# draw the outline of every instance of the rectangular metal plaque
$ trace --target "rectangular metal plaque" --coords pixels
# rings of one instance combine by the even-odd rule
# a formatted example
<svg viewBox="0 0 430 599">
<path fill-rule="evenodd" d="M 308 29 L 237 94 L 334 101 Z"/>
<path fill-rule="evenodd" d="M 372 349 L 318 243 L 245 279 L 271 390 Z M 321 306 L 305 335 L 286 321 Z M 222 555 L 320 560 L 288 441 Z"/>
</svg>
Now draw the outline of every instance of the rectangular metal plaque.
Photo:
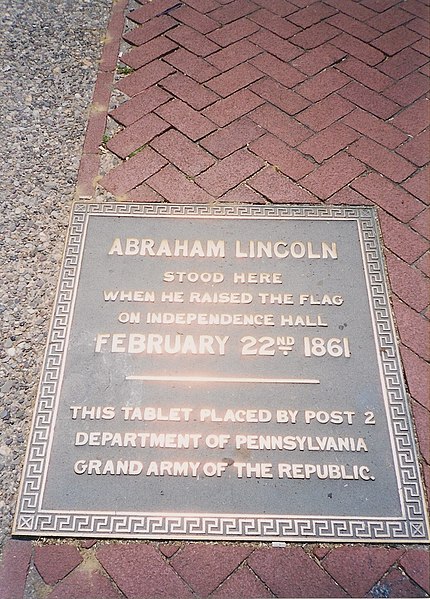
<svg viewBox="0 0 430 599">
<path fill-rule="evenodd" d="M 303 205 L 267 206 L 229 206 L 78 203 L 74 205 L 13 531 L 17 534 L 101 537 L 315 541 L 420 542 L 428 540 L 428 524 L 414 438 L 391 313 L 374 209 L 368 207 Z"/>
</svg>

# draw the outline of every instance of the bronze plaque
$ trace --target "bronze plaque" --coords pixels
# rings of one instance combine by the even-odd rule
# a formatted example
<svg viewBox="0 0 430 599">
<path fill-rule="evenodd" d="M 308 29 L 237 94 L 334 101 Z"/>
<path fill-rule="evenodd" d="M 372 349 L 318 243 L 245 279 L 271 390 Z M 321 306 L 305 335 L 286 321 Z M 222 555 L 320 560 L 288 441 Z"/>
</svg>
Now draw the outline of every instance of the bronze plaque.
<svg viewBox="0 0 430 599">
<path fill-rule="evenodd" d="M 15 534 L 137 538 L 313 541 L 422 542 L 429 536 L 413 432 L 392 319 L 375 212 L 370 207 L 303 205 L 265 206 L 78 203 L 74 205 L 15 521 Z"/>
</svg>

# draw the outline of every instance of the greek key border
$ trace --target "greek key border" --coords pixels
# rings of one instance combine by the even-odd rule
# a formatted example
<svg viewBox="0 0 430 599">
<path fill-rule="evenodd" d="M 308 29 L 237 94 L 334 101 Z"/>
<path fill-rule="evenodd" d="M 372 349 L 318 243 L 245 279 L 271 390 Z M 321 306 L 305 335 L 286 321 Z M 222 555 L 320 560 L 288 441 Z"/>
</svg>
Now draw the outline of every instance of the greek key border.
<svg viewBox="0 0 430 599">
<path fill-rule="evenodd" d="M 284 205 L 280 206 L 156 204 L 124 203 L 88 203 L 76 202 L 73 207 L 42 374 L 19 496 L 13 531 L 16 535 L 82 536 L 134 538 L 218 539 L 314 541 L 377 542 L 423 542 L 429 539 L 427 515 L 411 420 L 390 306 L 382 252 L 380 245 L 375 210 L 367 206 Z M 56 403 L 59 399 L 59 385 L 71 319 L 73 301 L 85 239 L 86 224 L 91 215 L 157 217 L 308 218 L 317 219 L 354 219 L 359 223 L 364 251 L 365 267 L 371 293 L 370 300 L 380 347 L 384 348 L 381 358 L 400 476 L 399 482 L 407 517 L 386 519 L 362 518 L 281 517 L 183 514 L 123 513 L 62 513 L 43 510 L 41 492 L 42 483 L 46 475 L 48 448 L 53 430 Z"/>
</svg>

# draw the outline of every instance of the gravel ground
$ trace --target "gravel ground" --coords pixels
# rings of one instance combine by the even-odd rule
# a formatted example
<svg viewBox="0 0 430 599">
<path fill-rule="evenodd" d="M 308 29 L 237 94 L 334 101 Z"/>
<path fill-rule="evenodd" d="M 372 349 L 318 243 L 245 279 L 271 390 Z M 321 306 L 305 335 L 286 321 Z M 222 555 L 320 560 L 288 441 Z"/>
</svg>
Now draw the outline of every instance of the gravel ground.
<svg viewBox="0 0 430 599">
<path fill-rule="evenodd" d="M 0 175 L 0 262 L 1 273 L 0 306 L 1 341 L 0 348 L 0 547 L 10 534 L 18 487 L 29 431 L 60 264 L 69 211 L 74 191 L 88 112 L 112 0 L 0 0 L 0 54 L 4 58 L 0 72 L 0 121 L 3 166 Z"/>
</svg>

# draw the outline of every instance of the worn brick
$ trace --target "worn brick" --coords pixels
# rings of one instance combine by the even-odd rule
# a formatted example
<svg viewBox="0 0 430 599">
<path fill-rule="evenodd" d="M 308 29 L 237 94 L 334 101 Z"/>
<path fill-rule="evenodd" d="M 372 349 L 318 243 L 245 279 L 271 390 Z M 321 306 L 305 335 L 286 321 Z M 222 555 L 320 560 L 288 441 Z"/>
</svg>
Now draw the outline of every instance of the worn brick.
<svg viewBox="0 0 430 599">
<path fill-rule="evenodd" d="M 430 15 L 430 9 L 425 2 L 414 0 L 406 0 L 402 5 L 403 9 L 418 17 L 429 20 Z"/>
<path fill-rule="evenodd" d="M 381 63 L 376 67 L 381 71 L 394 79 L 400 79 L 404 77 L 426 63 L 427 62 L 427 58 L 412 48 L 405 48 L 405 49 Z"/>
<path fill-rule="evenodd" d="M 155 38 L 176 26 L 177 22 L 173 18 L 168 15 L 164 15 L 152 20 L 144 25 L 133 29 L 127 32 L 125 32 L 123 36 L 124 40 L 134 45 L 141 45 Z"/>
<path fill-rule="evenodd" d="M 384 95 L 402 106 L 407 106 L 412 103 L 423 95 L 429 90 L 430 84 L 427 77 L 418 72 L 410 74 L 383 91 Z"/>
<path fill-rule="evenodd" d="M 380 94 L 370 89 L 355 81 L 353 81 L 340 90 L 339 93 L 342 97 L 347 99 L 363 109 L 383 119 L 387 119 L 399 110 L 399 105 L 384 97 Z"/>
<path fill-rule="evenodd" d="M 348 186 L 344 187 L 330 197 L 326 202 L 328 204 L 341 204 L 364 205 L 371 205 L 373 204 L 370 200 L 358 193 L 354 190 Z"/>
<path fill-rule="evenodd" d="M 307 154 L 313 157 L 317 162 L 321 162 L 332 156 L 349 145 L 359 137 L 357 132 L 341 123 L 337 122 L 311 137 L 297 147 L 303 154 Z"/>
<path fill-rule="evenodd" d="M 418 584 L 428 593 L 430 594 L 430 564 L 429 553 L 427 549 L 415 549 L 409 548 L 402 556 L 400 560 L 400 564 L 403 568 L 409 577 L 413 579 Z"/>
<path fill-rule="evenodd" d="M 213 196 L 207 193 L 193 181 L 171 164 L 169 164 L 147 180 L 147 183 L 164 198 L 173 203 L 208 203 L 213 202 Z"/>
<path fill-rule="evenodd" d="M 338 9 L 344 13 L 354 18 L 362 21 L 366 21 L 371 18 L 376 14 L 374 10 L 369 9 L 353 0 L 325 0 L 325 3 L 329 5 Z"/>
<path fill-rule="evenodd" d="M 150 148 L 144 148 L 143 150 L 128 160 L 123 162 L 107 173 L 100 182 L 102 186 L 114 195 L 121 196 L 141 183 L 147 178 L 163 167 L 166 163 L 165 159 L 160 156 Z"/>
<path fill-rule="evenodd" d="M 430 395 L 428 390 L 430 389 L 430 364 L 424 360 L 405 346 L 401 344 L 400 349 L 408 386 L 410 392 L 413 398 L 429 410 L 430 408 Z M 425 588 L 423 584 L 418 580 L 406 569 L 406 570 L 410 576 Z"/>
<path fill-rule="evenodd" d="M 372 42 L 373 46 L 379 49 L 389 56 L 392 56 L 403 49 L 411 45 L 420 39 L 419 35 L 404 26 L 400 26 L 395 29 L 385 33 L 377 39 Z"/>
<path fill-rule="evenodd" d="M 367 23 L 372 27 L 375 28 L 384 33 L 396 28 L 399 26 L 404 24 L 413 19 L 413 16 L 405 11 L 398 7 L 392 7 L 389 9 L 370 18 Z"/>
<path fill-rule="evenodd" d="M 263 161 L 255 156 L 245 149 L 241 149 L 228 156 L 197 177 L 196 182 L 214 196 L 219 196 L 225 193 L 255 173 L 264 165 Z"/>
<path fill-rule="evenodd" d="M 248 567 L 246 566 L 236 571 L 221 584 L 211 596 L 211 597 L 216 598 L 230 599 L 233 597 L 237 599 L 247 599 L 272 597 L 271 593 Z"/>
<path fill-rule="evenodd" d="M 379 218 L 385 244 L 391 251 L 410 264 L 414 262 L 426 252 L 428 248 L 428 244 L 422 236 L 415 232 L 406 225 L 395 219 L 384 211 L 379 211 Z"/>
<path fill-rule="evenodd" d="M 78 177 L 75 193 L 76 198 L 91 198 L 93 195 L 96 187 L 100 164 L 100 156 L 97 154 L 82 154 L 79 166 Z"/>
<path fill-rule="evenodd" d="M 169 76 L 162 81 L 160 85 L 166 90 L 188 104 L 193 108 L 197 110 L 201 110 L 213 103 L 219 98 L 219 96 L 198 83 L 191 78 L 181 73 L 176 73 Z"/>
<path fill-rule="evenodd" d="M 389 592 L 392 597 L 401 597 L 410 598 L 425 597 L 426 595 L 423 590 L 418 588 L 406 575 L 397 569 L 393 569 L 379 582 L 371 589 L 371 597 L 380 596 Z"/>
<path fill-rule="evenodd" d="M 428 252 L 427 252 L 416 261 L 415 264 L 424 274 L 430 278 L 430 251 Z"/>
<path fill-rule="evenodd" d="M 381 72 L 376 68 L 372 67 L 353 57 L 349 56 L 344 60 L 336 65 L 337 69 L 345 73 L 362 84 L 375 91 L 380 92 L 393 83 L 393 79 Z"/>
<path fill-rule="evenodd" d="M 366 6 L 377 12 L 382 13 L 396 4 L 398 4 L 398 0 L 364 0 L 363 3 Z"/>
<path fill-rule="evenodd" d="M 238 118 L 239 118 L 264 103 L 264 100 L 248 89 L 244 88 L 232 94 L 226 98 L 220 100 L 204 110 L 202 113 L 222 128 L 223 127 Z"/>
<path fill-rule="evenodd" d="M 398 183 L 404 180 L 414 172 L 415 168 L 412 164 L 401 157 L 391 152 L 381 145 L 371 139 L 361 138 L 349 147 L 348 152 L 369 166 L 378 171 L 393 181 Z"/>
<path fill-rule="evenodd" d="M 174 72 L 174 69 L 169 65 L 160 60 L 156 60 L 146 65 L 122 79 L 117 85 L 118 89 L 130 97 L 135 95 L 154 85 L 170 74 Z"/>
<path fill-rule="evenodd" d="M 406 24 L 408 28 L 423 36 L 429 38 L 430 36 L 430 25 L 428 19 L 424 20 L 424 19 L 416 18 Z"/>
<path fill-rule="evenodd" d="M 235 151 L 245 146 L 262 135 L 264 131 L 252 121 L 245 117 L 235 121 L 223 128 L 219 129 L 201 141 L 201 145 L 204 147 L 219 159 L 224 158 Z"/>
<path fill-rule="evenodd" d="M 158 546 L 159 551 L 161 551 L 165 557 L 170 558 L 182 547 L 179 543 L 159 543 Z"/>
<path fill-rule="evenodd" d="M 53 585 L 66 576 L 82 562 L 82 558 L 79 553 L 76 547 L 71 545 L 46 545 L 36 547 L 34 555 L 34 563 L 39 573 L 46 584 Z"/>
<path fill-rule="evenodd" d="M 252 65 L 247 63 L 243 63 L 226 72 L 221 74 L 209 81 L 206 85 L 215 92 L 223 97 L 225 97 L 263 77 L 262 73 Z"/>
<path fill-rule="evenodd" d="M 98 572 L 93 570 L 82 570 L 78 569 L 73 572 L 63 580 L 57 584 L 53 590 L 47 595 L 47 599 L 75 599 L 78 597 L 85 597 L 93 599 L 120 599 L 124 596 L 117 590 L 109 579 Z"/>
<path fill-rule="evenodd" d="M 297 7 L 295 6 L 287 0 L 253 0 L 256 4 L 282 17 L 288 16 L 288 15 L 297 10 Z"/>
<path fill-rule="evenodd" d="M 200 544 L 188 544 L 178 553 L 172 558 L 171 563 L 180 576 L 186 579 L 188 583 L 198 596 L 207 596 L 218 587 L 220 583 L 246 559 L 252 550 L 250 547 L 235 545 L 224 546 L 220 545 Z"/>
<path fill-rule="evenodd" d="M 134 188 L 128 192 L 123 196 L 124 201 L 139 202 L 160 203 L 165 202 L 165 198 L 163 197 L 145 183 L 141 183 L 141 184 Z"/>
<path fill-rule="evenodd" d="M 420 312 L 426 308 L 430 302 L 428 278 L 423 275 L 419 270 L 414 267 L 407 264 L 402 260 L 387 250 L 386 253 L 386 258 L 391 286 L 394 293 L 405 303 L 418 312 Z"/>
<path fill-rule="evenodd" d="M 318 199 L 307 192 L 286 176 L 276 170 L 272 167 L 266 167 L 246 183 L 272 202 L 279 203 L 317 203 Z"/>
<path fill-rule="evenodd" d="M 287 146 L 283 141 L 269 133 L 268 133 L 251 143 L 249 147 L 251 151 L 281 171 L 292 179 L 297 180 L 314 170 L 315 166 L 312 162 L 303 157 L 300 153 Z"/>
<path fill-rule="evenodd" d="M 421 212 L 423 208 L 423 204 L 400 187 L 396 185 L 379 173 L 371 172 L 357 179 L 351 183 L 351 187 L 394 216 L 398 219 L 404 222 L 408 222 L 415 216 Z"/>
<path fill-rule="evenodd" d="M 280 60 L 276 57 L 266 52 L 265 52 L 252 60 L 251 63 L 261 71 L 288 88 L 292 87 L 305 80 L 305 76 L 300 71 Z"/>
<path fill-rule="evenodd" d="M 354 109 L 354 105 L 345 99 L 335 93 L 312 105 L 302 112 L 296 117 L 299 121 L 306 125 L 315 131 L 319 131 L 327 127 L 331 124 L 343 117 Z"/>
<path fill-rule="evenodd" d="M 428 204 L 430 203 L 430 167 L 426 167 L 421 171 L 416 174 L 407 181 L 402 184 L 402 186 L 425 203 Z"/>
<path fill-rule="evenodd" d="M 158 37 L 132 49 L 121 57 L 121 61 L 132 68 L 137 69 L 170 52 L 177 48 L 177 45 L 169 39 L 165 37 Z"/>
<path fill-rule="evenodd" d="M 426 98 L 422 98 L 406 108 L 395 116 L 391 121 L 394 125 L 412 136 L 416 135 L 430 125 L 430 101 Z"/>
<path fill-rule="evenodd" d="M 224 71 L 234 67 L 252 58 L 263 51 L 260 48 L 247 40 L 241 40 L 207 57 L 207 61 L 218 68 L 219 70 Z"/>
<path fill-rule="evenodd" d="M 298 94 L 270 78 L 266 77 L 251 86 L 251 90 L 258 95 L 279 108 L 288 114 L 293 115 L 310 105 L 308 101 Z"/>
<path fill-rule="evenodd" d="M 301 185 L 322 199 L 326 199 L 364 172 L 365 168 L 361 163 L 344 153 L 340 153 L 325 162 L 310 174 L 303 178 L 300 182 Z"/>
<path fill-rule="evenodd" d="M 169 30 L 166 34 L 168 37 L 182 46 L 189 51 L 198 56 L 204 57 L 215 52 L 219 49 L 219 46 L 212 41 L 206 36 L 195 30 L 185 25 L 181 25 L 172 30 Z"/>
<path fill-rule="evenodd" d="M 220 46 L 226 47 L 241 39 L 248 37 L 259 30 L 259 26 L 252 21 L 246 18 L 241 18 L 207 35 L 207 37 Z"/>
<path fill-rule="evenodd" d="M 381 62 L 384 58 L 384 54 L 375 48 L 373 48 L 368 44 L 346 33 L 337 36 L 331 43 L 342 50 L 369 65 L 373 66 Z"/>
<path fill-rule="evenodd" d="M 288 20 L 302 28 L 307 28 L 335 14 L 336 10 L 322 2 L 316 2 L 288 16 Z"/>
<path fill-rule="evenodd" d="M 248 15 L 258 9 L 258 6 L 249 0 L 234 0 L 234 1 L 211 12 L 211 17 L 220 23 L 225 25 L 240 18 Z"/>
<path fill-rule="evenodd" d="M 333 579 L 322 569 L 317 564 L 301 547 L 292 547 L 283 549 L 264 548 L 255 550 L 248 560 L 248 564 L 260 578 L 272 591 L 275 595 L 283 597 L 347 597 L 345 591 L 337 585 Z M 296 572 L 307 573 L 298 577 Z"/>
<path fill-rule="evenodd" d="M 425 165 L 428 161 L 430 154 L 430 133 L 428 128 L 420 133 L 395 151 L 402 156 L 420 167 Z"/>
<path fill-rule="evenodd" d="M 430 42 L 427 38 L 422 38 L 414 44 L 413 44 L 412 48 L 428 57 L 430 57 Z"/>
<path fill-rule="evenodd" d="M 299 85 L 295 89 L 298 93 L 313 102 L 316 102 L 345 86 L 351 79 L 339 71 L 332 67 L 330 67 Z"/>
<path fill-rule="evenodd" d="M 312 135 L 312 132 L 296 120 L 287 115 L 276 107 L 269 104 L 264 104 L 248 114 L 249 118 L 287 143 L 291 146 L 295 146 Z"/>
<path fill-rule="evenodd" d="M 190 107 L 179 99 L 175 99 L 159 107 L 156 111 L 158 115 L 175 127 L 180 131 L 195 141 L 215 130 L 216 126 L 204 116 Z"/>
<path fill-rule="evenodd" d="M 314 48 L 334 38 L 338 35 L 339 31 L 335 28 L 325 22 L 321 22 L 314 25 L 297 34 L 290 38 L 291 42 L 306 50 Z"/>
<path fill-rule="evenodd" d="M 162 89 L 156 86 L 153 86 L 145 91 L 144 93 L 138 94 L 129 100 L 123 103 L 117 108 L 110 112 L 110 116 L 123 125 L 126 126 L 130 125 L 169 100 L 172 96 Z"/>
<path fill-rule="evenodd" d="M 380 143 L 388 148 L 393 149 L 397 147 L 408 138 L 407 136 L 391 125 L 371 114 L 358 108 L 343 117 L 342 122 L 366 136 Z"/>
<path fill-rule="evenodd" d="M 319 47 L 308 51 L 292 61 L 291 65 L 298 69 L 302 72 L 309 76 L 314 75 L 320 71 L 336 63 L 339 63 L 345 55 L 345 53 L 329 43 L 326 43 Z"/>
<path fill-rule="evenodd" d="M 382 547 L 339 547 L 333 549 L 327 557 L 323 559 L 322 563 L 324 568 L 351 596 L 362 597 L 370 590 L 375 583 L 387 570 L 401 556 L 403 551 L 399 549 L 389 549 Z"/>
<path fill-rule="evenodd" d="M 430 240 L 430 208 L 425 208 L 427 209 L 422 210 L 419 214 L 412 219 L 409 224 L 413 227 L 412 228 L 418 232 L 424 237 Z"/>
<path fill-rule="evenodd" d="M 266 198 L 254 190 L 248 187 L 246 183 L 243 183 L 229 191 L 218 199 L 227 202 L 252 203 L 260 204 L 263 203 L 263 204 L 267 202 Z"/>
<path fill-rule="evenodd" d="M 194 54 L 183 48 L 179 48 L 179 49 L 165 57 L 164 60 L 176 68 L 196 81 L 202 83 L 218 75 L 220 71 L 211 65 L 204 59 Z"/>
<path fill-rule="evenodd" d="M 174 11 L 174 18 L 178 21 L 198 31 L 203 34 L 206 34 L 218 28 L 219 24 L 208 16 L 195 10 L 189 6 L 183 5 Z"/>
<path fill-rule="evenodd" d="M 156 136 L 166 130 L 170 126 L 163 120 L 153 113 L 146 115 L 128 127 L 113 136 L 109 141 L 106 146 L 110 151 L 122 158 L 125 158 L 133 152 L 147 143 Z"/>
<path fill-rule="evenodd" d="M 215 9 L 219 7 L 219 3 L 215 0 L 187 0 L 186 4 L 199 11 L 205 14 L 210 12 Z"/>
<path fill-rule="evenodd" d="M 3 546 L 2 558 L 0 564 L 0 595 L 1 599 L 21 599 L 24 595 L 27 574 L 30 562 L 32 550 L 32 542 L 8 538 L 5 542 Z"/>
<path fill-rule="evenodd" d="M 339 13 L 326 20 L 329 24 L 338 28 L 342 32 L 348 33 L 364 42 L 369 42 L 379 36 L 380 32 L 367 24 L 366 24 L 343 13 Z"/>
<path fill-rule="evenodd" d="M 287 62 L 297 57 L 303 53 L 303 51 L 293 44 L 269 31 L 261 29 L 261 30 L 253 34 L 249 39 L 256 44 L 271 54 L 286 62 Z"/>
<path fill-rule="evenodd" d="M 271 31 L 282 38 L 286 39 L 299 32 L 301 29 L 285 19 L 273 14 L 270 10 L 261 9 L 249 16 L 254 21 L 266 29 Z"/>
<path fill-rule="evenodd" d="M 153 17 L 157 17 L 176 4 L 178 3 L 174 0 L 156 0 L 158 1 L 147 3 L 144 5 L 129 13 L 128 13 L 127 17 L 133 21 L 141 24 L 151 20 Z"/>
<path fill-rule="evenodd" d="M 178 131 L 171 129 L 151 142 L 151 146 L 168 160 L 188 175 L 194 177 L 211 166 L 216 161 L 209 154 Z"/>
</svg>

